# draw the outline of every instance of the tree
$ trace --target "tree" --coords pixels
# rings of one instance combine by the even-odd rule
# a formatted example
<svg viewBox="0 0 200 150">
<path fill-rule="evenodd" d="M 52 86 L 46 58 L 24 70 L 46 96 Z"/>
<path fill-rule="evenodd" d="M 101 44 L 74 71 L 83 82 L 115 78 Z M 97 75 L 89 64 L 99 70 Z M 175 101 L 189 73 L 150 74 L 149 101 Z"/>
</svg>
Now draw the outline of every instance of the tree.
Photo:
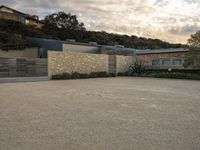
<svg viewBox="0 0 200 150">
<path fill-rule="evenodd" d="M 200 49 L 200 31 L 199 31 L 196 33 L 191 35 L 191 37 L 188 41 L 188 43 L 190 46 L 191 47 L 199 47 Z"/>
<path fill-rule="evenodd" d="M 188 40 L 189 47 L 190 46 L 188 54 L 186 56 L 184 64 L 185 67 L 190 67 L 200 69 L 200 31 L 198 31 L 198 32 L 190 36 L 192 37 Z"/>
<path fill-rule="evenodd" d="M 196 47 L 190 47 L 188 54 L 186 56 L 184 64 L 184 67 L 191 67 L 196 69 L 200 69 L 200 49 Z"/>
<path fill-rule="evenodd" d="M 64 30 L 78 30 L 85 31 L 85 28 L 83 23 L 81 22 L 80 24 L 79 22 L 76 15 L 71 15 L 70 13 L 66 14 L 65 12 L 61 11 L 60 12 L 51 14 L 45 17 L 44 21 L 45 23 L 45 27 L 58 28 Z"/>
</svg>

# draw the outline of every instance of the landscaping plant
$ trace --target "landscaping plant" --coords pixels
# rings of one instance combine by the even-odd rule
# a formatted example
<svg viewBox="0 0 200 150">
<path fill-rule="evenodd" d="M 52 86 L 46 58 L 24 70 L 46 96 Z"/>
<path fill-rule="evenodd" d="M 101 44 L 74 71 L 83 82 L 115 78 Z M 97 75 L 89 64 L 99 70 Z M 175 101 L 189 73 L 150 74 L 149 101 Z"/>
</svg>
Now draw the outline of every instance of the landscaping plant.
<svg viewBox="0 0 200 150">
<path fill-rule="evenodd" d="M 106 72 L 91 72 L 90 74 L 84 73 L 72 72 L 74 73 L 69 74 L 71 73 L 67 73 L 52 75 L 51 79 L 54 80 L 60 80 L 75 79 L 83 79 L 90 78 L 105 77 L 111 77 L 115 76 L 113 74 L 109 74 Z"/>
<path fill-rule="evenodd" d="M 136 61 L 129 67 L 129 74 L 132 75 L 136 76 L 140 76 L 145 72 L 145 68 L 144 64 L 142 60 L 138 60 L 136 57 Z"/>
</svg>

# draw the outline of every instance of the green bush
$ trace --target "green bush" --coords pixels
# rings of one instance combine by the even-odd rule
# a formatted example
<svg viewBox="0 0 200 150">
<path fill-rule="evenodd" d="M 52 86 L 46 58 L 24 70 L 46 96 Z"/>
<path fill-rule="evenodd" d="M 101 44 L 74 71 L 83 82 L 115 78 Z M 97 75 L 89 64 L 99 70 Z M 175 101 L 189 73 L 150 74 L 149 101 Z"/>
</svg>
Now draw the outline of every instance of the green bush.
<svg viewBox="0 0 200 150">
<path fill-rule="evenodd" d="M 109 74 L 106 72 L 97 72 L 97 76 L 100 77 L 112 77 L 113 75 L 114 74 Z"/>
<path fill-rule="evenodd" d="M 89 74 L 85 73 L 81 73 L 80 75 L 80 79 L 83 79 L 90 78 Z"/>
<path fill-rule="evenodd" d="M 100 77 L 109 77 L 110 75 L 106 72 L 91 72 L 89 75 L 89 77 L 93 78 Z"/>
<path fill-rule="evenodd" d="M 116 77 L 116 74 L 114 73 L 109 73 L 109 77 Z"/>
<path fill-rule="evenodd" d="M 76 72 L 73 72 L 71 75 L 71 79 L 80 79 L 80 73 Z"/>
<path fill-rule="evenodd" d="M 51 79 L 54 80 L 61 80 L 62 79 L 62 75 L 56 74 L 58 75 L 52 75 Z"/>
<path fill-rule="evenodd" d="M 196 74 L 188 73 L 172 72 L 164 72 L 162 73 L 156 73 L 152 75 L 152 77 L 161 78 L 166 78 L 181 79 L 187 79 L 200 80 L 200 75 Z"/>
<path fill-rule="evenodd" d="M 141 76 L 145 71 L 145 67 L 143 61 L 141 60 L 136 59 L 136 60 L 133 64 L 129 66 L 129 74 L 132 75 L 137 76 Z"/>
<path fill-rule="evenodd" d="M 63 79 L 71 79 L 71 74 L 67 73 L 63 73 L 62 76 Z"/>
<path fill-rule="evenodd" d="M 128 72 L 120 72 L 116 75 L 119 76 L 130 76 L 132 75 Z"/>
<path fill-rule="evenodd" d="M 91 72 L 90 74 L 84 73 L 73 72 L 72 74 L 68 73 L 66 73 L 54 75 L 50 78 L 53 80 L 60 80 L 75 79 L 83 79 L 90 78 L 105 77 L 112 77 L 113 75 L 114 74 L 109 74 L 106 72 Z"/>
<path fill-rule="evenodd" d="M 92 72 L 89 74 L 90 78 L 97 78 L 98 76 L 96 72 Z"/>
</svg>

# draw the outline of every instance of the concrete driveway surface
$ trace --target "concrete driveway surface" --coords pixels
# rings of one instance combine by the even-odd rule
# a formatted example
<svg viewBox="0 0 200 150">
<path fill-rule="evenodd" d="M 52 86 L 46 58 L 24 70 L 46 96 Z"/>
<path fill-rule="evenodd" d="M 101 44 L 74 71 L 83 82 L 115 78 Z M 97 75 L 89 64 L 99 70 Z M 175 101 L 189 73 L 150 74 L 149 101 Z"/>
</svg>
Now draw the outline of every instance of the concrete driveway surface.
<svg viewBox="0 0 200 150">
<path fill-rule="evenodd" d="M 0 84 L 0 150 L 200 150 L 200 81 L 140 78 L 124 78 L 115 78 L 76 80 L 58 81 L 25 82 L 23 83 L 6 83 Z"/>
</svg>

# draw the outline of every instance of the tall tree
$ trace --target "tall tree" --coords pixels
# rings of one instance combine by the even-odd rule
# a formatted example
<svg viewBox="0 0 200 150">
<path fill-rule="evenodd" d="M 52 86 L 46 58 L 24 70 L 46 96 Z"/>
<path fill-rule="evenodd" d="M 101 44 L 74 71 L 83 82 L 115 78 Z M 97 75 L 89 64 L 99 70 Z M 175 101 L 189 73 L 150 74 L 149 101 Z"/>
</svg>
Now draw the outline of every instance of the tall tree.
<svg viewBox="0 0 200 150">
<path fill-rule="evenodd" d="M 65 12 L 61 11 L 60 12 L 51 14 L 45 17 L 44 21 L 45 23 L 45 27 L 47 27 L 56 28 L 56 27 L 63 30 L 76 30 L 85 31 L 85 28 L 83 23 L 81 22 L 80 24 L 79 22 L 76 15 L 71 15 L 70 13 L 66 14 Z"/>
<path fill-rule="evenodd" d="M 200 31 L 199 31 L 196 33 L 191 35 L 191 37 L 188 41 L 188 43 L 190 46 L 191 47 L 199 47 L 200 49 Z"/>
<path fill-rule="evenodd" d="M 199 31 L 196 33 L 191 35 L 191 37 L 188 41 L 188 43 L 190 47 L 189 51 L 185 59 L 185 61 L 184 66 L 186 67 L 190 67 L 200 69 L 200 31 Z"/>
<path fill-rule="evenodd" d="M 86 30 L 83 23 L 80 23 L 75 15 L 71 15 L 70 13 L 66 13 L 61 11 L 61 12 L 51 14 L 45 17 L 44 21 L 45 25 L 42 30 L 44 33 L 50 36 L 55 39 L 65 40 L 68 39 L 74 39 L 79 42 L 86 42 L 93 41 L 99 43 L 97 44 L 110 45 L 123 45 L 128 48 L 149 49 L 170 48 L 175 48 L 186 47 L 186 45 L 176 44 L 171 44 L 167 42 L 162 41 L 158 39 L 144 38 L 135 36 L 121 35 L 112 33 L 108 33 L 103 31 L 102 32 L 98 31 L 86 31 Z"/>
</svg>

